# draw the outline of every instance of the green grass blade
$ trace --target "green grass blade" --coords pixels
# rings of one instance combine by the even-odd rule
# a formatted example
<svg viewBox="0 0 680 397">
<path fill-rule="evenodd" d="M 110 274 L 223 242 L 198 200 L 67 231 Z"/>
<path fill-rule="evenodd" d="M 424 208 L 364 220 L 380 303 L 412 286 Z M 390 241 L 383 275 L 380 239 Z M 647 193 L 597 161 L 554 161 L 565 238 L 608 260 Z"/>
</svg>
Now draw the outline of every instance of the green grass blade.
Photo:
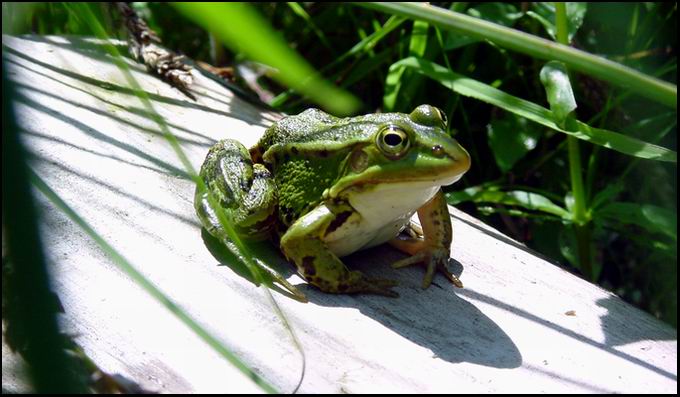
<svg viewBox="0 0 680 397">
<path fill-rule="evenodd" d="M 413 93 L 420 84 L 420 78 L 415 78 L 409 75 L 415 72 L 405 70 L 405 68 L 395 68 L 390 70 L 386 78 L 385 91 L 383 98 L 383 107 L 384 111 L 389 112 L 397 110 L 401 111 L 405 108 L 410 108 Z M 412 25 L 412 30 L 409 45 L 409 55 L 420 58 L 424 57 L 428 39 L 428 33 L 429 25 L 421 21 L 414 21 Z"/>
<path fill-rule="evenodd" d="M 631 90 L 672 108 L 677 108 L 677 86 L 650 76 L 618 63 L 563 45 L 517 30 L 438 7 L 419 3 L 384 3 L 370 2 L 356 4 L 388 13 L 423 21 L 447 30 L 455 31 L 473 38 L 488 40 L 502 47 L 540 59 L 562 61 L 572 70 L 581 72 Z"/>
<path fill-rule="evenodd" d="M 294 14 L 302 18 L 309 27 L 319 39 L 322 44 L 328 49 L 332 51 L 332 46 L 326 37 L 323 31 L 318 28 L 314 22 L 314 20 L 298 2 L 287 2 L 287 4 Z"/>
<path fill-rule="evenodd" d="M 217 36 L 226 45 L 230 47 L 236 52 L 241 52 L 251 59 L 273 67 L 278 71 L 273 77 L 283 84 L 302 93 L 335 115 L 348 115 L 359 109 L 360 101 L 350 94 L 325 80 L 298 54 L 289 48 L 285 41 L 253 7 L 246 3 L 197 3 L 181 2 L 172 4 L 182 13 Z"/>
<path fill-rule="evenodd" d="M 461 95 L 474 98 L 501 108 L 550 128 L 594 144 L 600 145 L 635 157 L 672 162 L 677 162 L 677 152 L 612 131 L 591 127 L 584 123 L 579 121 L 568 123 L 567 128 L 562 128 L 553 121 L 554 118 L 551 111 L 537 104 L 511 95 L 478 81 L 453 72 L 442 66 L 426 60 L 410 57 L 393 64 L 392 67 L 406 67 L 411 68 L 437 81 L 444 86 Z"/>
<path fill-rule="evenodd" d="M 129 276 L 146 292 L 165 307 L 177 317 L 207 344 L 265 391 L 269 393 L 277 393 L 276 389 L 248 367 L 235 355 L 226 348 L 220 341 L 204 328 L 197 323 L 191 316 L 164 294 L 150 281 L 146 278 L 122 255 L 116 250 L 102 237 L 64 201 L 36 174 L 29 169 L 29 177 L 33 185 L 75 223 L 89 236 L 93 239 L 119 269 Z"/>
<path fill-rule="evenodd" d="M 324 66 L 318 73 L 324 73 L 329 70 L 340 64 L 352 56 L 362 57 L 364 55 L 369 53 L 382 39 L 407 20 L 397 16 L 391 16 L 381 27 L 361 40 L 332 62 Z M 270 105 L 276 108 L 281 106 L 288 100 L 292 93 L 290 89 L 278 95 L 271 101 Z M 336 76 L 337 74 L 332 75 Z"/>
</svg>

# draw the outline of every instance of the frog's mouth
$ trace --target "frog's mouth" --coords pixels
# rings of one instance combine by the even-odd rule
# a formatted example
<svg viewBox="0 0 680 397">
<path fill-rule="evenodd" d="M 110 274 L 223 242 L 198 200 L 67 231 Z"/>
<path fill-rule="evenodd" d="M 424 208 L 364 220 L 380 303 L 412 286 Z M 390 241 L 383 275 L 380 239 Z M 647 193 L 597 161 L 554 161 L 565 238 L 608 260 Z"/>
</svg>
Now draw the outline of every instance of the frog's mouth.
<svg viewBox="0 0 680 397">
<path fill-rule="evenodd" d="M 383 185 L 388 186 L 396 185 L 404 189 L 418 189 L 437 188 L 455 183 L 461 179 L 470 166 L 469 157 L 466 161 L 452 161 L 441 164 L 436 164 L 426 167 L 415 167 L 411 169 L 383 164 L 369 167 L 359 174 L 346 175 L 339 180 L 328 190 L 328 197 L 333 198 L 345 195 L 349 191 L 357 192 L 371 190 Z"/>
</svg>

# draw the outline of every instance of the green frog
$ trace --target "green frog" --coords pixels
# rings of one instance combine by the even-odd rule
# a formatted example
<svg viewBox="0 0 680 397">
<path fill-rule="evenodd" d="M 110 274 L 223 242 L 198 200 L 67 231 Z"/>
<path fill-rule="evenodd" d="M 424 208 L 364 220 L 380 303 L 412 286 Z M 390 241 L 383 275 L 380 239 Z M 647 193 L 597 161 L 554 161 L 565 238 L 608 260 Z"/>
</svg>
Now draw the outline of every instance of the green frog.
<svg viewBox="0 0 680 397">
<path fill-rule="evenodd" d="M 470 166 L 470 157 L 464 148 L 446 132 L 446 118 L 438 108 L 422 104 L 410 113 L 380 113 L 347 118 L 337 118 L 317 109 L 309 109 L 297 115 L 286 117 L 272 125 L 257 144 L 249 150 L 235 140 L 222 140 L 211 148 L 201 168 L 200 177 L 228 216 L 238 236 L 250 240 L 274 239 L 289 262 L 294 262 L 299 273 L 311 284 L 328 293 L 370 293 L 396 297 L 395 281 L 369 278 L 359 271 L 348 269 L 340 258 L 359 250 L 387 242 L 411 256 L 392 264 L 397 268 L 419 263 L 427 266 L 422 288 L 428 288 L 437 269 L 457 287 L 463 287 L 461 281 L 446 268 L 452 237 L 451 220 L 441 187 L 458 181 Z M 197 213 L 207 231 L 227 244 L 228 238 L 208 200 L 208 193 L 196 190 L 195 205 Z M 422 227 L 409 221 L 416 211 Z"/>
</svg>

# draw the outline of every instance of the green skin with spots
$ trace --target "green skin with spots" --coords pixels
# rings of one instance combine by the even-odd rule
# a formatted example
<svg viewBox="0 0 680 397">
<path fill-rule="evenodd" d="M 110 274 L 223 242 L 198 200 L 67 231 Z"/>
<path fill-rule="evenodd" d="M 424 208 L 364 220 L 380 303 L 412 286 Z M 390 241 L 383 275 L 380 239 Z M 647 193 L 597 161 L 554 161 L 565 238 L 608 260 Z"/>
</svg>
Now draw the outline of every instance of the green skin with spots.
<svg viewBox="0 0 680 397">
<path fill-rule="evenodd" d="M 446 131 L 442 112 L 430 105 L 421 105 L 410 114 L 393 113 L 373 114 L 349 118 L 337 118 L 316 109 L 309 109 L 298 115 L 286 117 L 270 127 L 256 146 L 248 150 L 235 140 L 224 140 L 211 147 L 199 175 L 226 213 L 241 238 L 260 240 L 268 238 L 279 242 L 281 250 L 297 267 L 300 274 L 311 284 L 328 293 L 372 293 L 396 297 L 391 288 L 396 284 L 390 280 L 370 279 L 359 272 L 347 269 L 338 256 L 374 243 L 394 239 L 414 212 L 418 210 L 425 236 L 396 242 L 395 246 L 414 255 L 397 266 L 419 261 L 427 264 L 429 280 L 435 267 L 451 276 L 445 268 L 451 241 L 451 222 L 440 187 L 458 179 L 471 166 L 468 154 Z M 207 231 L 226 243 L 226 234 L 208 202 L 207 193 L 196 192 L 195 203 L 197 213 Z M 413 193 L 413 189 L 422 189 L 424 194 Z M 387 206 L 398 213 L 391 213 Z"/>
</svg>

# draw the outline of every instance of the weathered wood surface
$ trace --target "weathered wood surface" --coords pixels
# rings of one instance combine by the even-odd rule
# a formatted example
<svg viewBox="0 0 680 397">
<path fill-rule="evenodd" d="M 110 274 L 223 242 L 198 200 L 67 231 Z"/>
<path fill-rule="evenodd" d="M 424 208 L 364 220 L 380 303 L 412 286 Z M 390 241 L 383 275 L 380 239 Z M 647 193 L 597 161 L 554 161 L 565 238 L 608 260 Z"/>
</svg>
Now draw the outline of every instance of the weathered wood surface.
<svg viewBox="0 0 680 397">
<path fill-rule="evenodd" d="M 301 392 L 405 392 L 478 393 L 495 392 L 576 392 L 677 393 L 677 331 L 609 293 L 545 261 L 526 248 L 460 211 L 453 210 L 454 236 L 452 269 L 461 276 L 465 289 L 455 289 L 439 275 L 429 289 L 421 290 L 422 268 L 392 270 L 388 264 L 404 256 L 385 245 L 350 257 L 348 262 L 369 274 L 397 279 L 400 298 L 326 295 L 306 286 L 289 266 L 287 276 L 308 295 L 310 303 L 302 304 L 275 292 L 275 296 L 295 328 L 305 350 L 308 364 Z M 179 160 L 135 96 L 130 93 L 122 75 L 99 46 L 71 38 L 42 37 L 4 38 L 7 67 L 20 92 L 17 104 L 24 142 L 34 156 L 32 167 L 71 206 L 150 280 L 281 391 L 291 392 L 301 371 L 301 359 L 261 290 L 213 257 L 204 244 L 192 205 L 194 185 L 182 176 Z M 37 192 L 43 217 L 42 227 L 57 290 L 66 309 L 63 324 L 103 369 L 133 378 L 148 389 L 164 392 L 258 392 L 257 388 L 119 270 L 91 239 Z M 233 136 L 250 146 L 276 117 L 237 98 L 215 82 L 195 72 L 195 102 L 145 72 L 141 66 L 129 61 L 140 84 L 153 98 L 155 109 L 167 120 L 195 167 L 199 167 L 210 145 L 217 139 Z M 3 348 L 3 389 L 11 390 L 16 381 L 6 352 Z"/>
</svg>

